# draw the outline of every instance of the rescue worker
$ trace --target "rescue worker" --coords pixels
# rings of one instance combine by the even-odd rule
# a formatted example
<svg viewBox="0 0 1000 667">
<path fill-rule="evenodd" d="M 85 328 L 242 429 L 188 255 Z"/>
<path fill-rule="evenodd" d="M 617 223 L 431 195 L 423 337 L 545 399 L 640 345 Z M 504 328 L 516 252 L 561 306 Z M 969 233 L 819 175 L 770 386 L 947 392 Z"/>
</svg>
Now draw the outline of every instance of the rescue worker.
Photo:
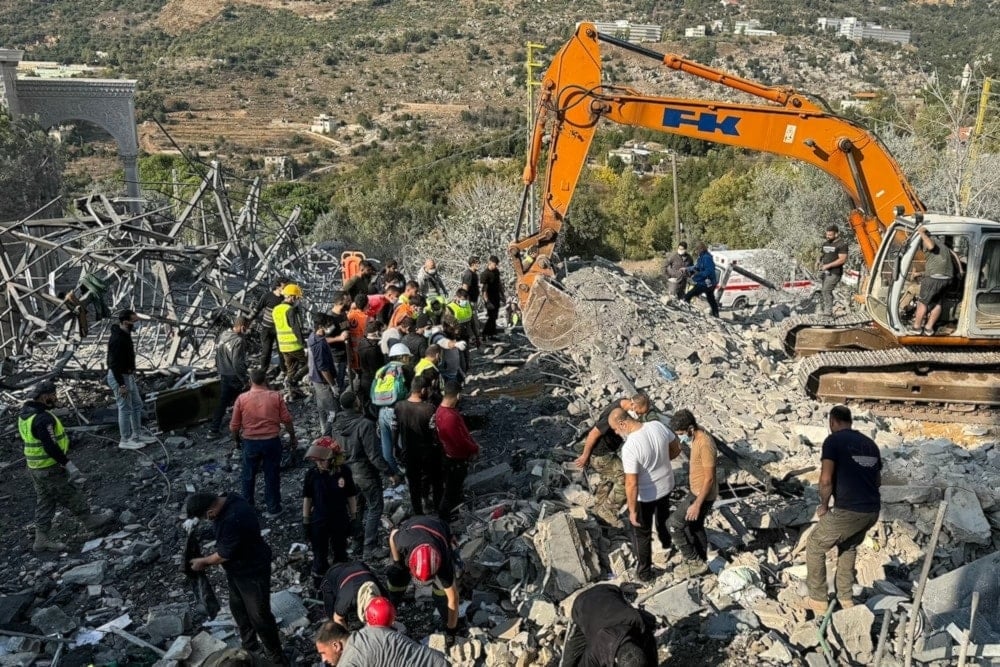
<svg viewBox="0 0 1000 667">
<path fill-rule="evenodd" d="M 668 293 L 672 298 L 682 299 L 686 291 L 688 275 L 687 269 L 693 265 L 693 261 L 688 251 L 687 243 L 682 241 L 677 246 L 676 250 L 667 257 L 665 265 L 665 271 L 668 278 Z"/>
<path fill-rule="evenodd" d="M 360 562 L 348 562 L 334 565 L 326 573 L 320 588 L 327 618 L 347 627 L 351 617 L 356 615 L 362 624 L 366 622 L 365 614 L 371 601 L 379 597 L 386 597 L 388 592 L 367 564 Z"/>
<path fill-rule="evenodd" d="M 485 325 L 483 329 L 483 337 L 488 340 L 498 334 L 497 321 L 501 306 L 506 300 L 503 283 L 499 270 L 499 258 L 495 255 L 491 255 L 488 259 L 487 266 L 481 273 L 479 278 L 483 293 L 483 299 L 485 303 L 487 313 Z"/>
<path fill-rule="evenodd" d="M 942 311 L 942 299 L 955 274 L 955 263 L 951 250 L 940 237 L 931 236 L 924 225 L 917 228 L 925 256 L 925 270 L 920 282 L 920 290 L 913 322 L 913 328 L 909 333 L 913 335 L 934 335 L 936 326 Z"/>
<path fill-rule="evenodd" d="M 418 273 L 417 278 L 420 293 L 427 297 L 434 295 L 446 297 L 447 293 L 444 283 L 437 271 L 435 259 L 427 258 Z"/>
<path fill-rule="evenodd" d="M 456 291 L 456 298 L 447 304 L 442 324 L 451 325 L 458 334 L 458 340 L 468 343 L 473 342 L 478 347 L 481 343 L 478 319 L 476 315 L 474 303 L 470 301 L 470 294 L 465 290 L 461 288 Z M 470 364 L 469 352 L 465 350 L 462 356 L 463 362 L 462 371 L 467 375 Z"/>
<path fill-rule="evenodd" d="M 832 315 L 834 299 L 834 290 L 841 281 L 844 267 L 848 257 L 848 244 L 840 238 L 838 225 L 833 224 L 827 227 L 824 240 L 820 248 L 820 255 L 817 261 L 817 265 L 822 279 L 820 315 Z"/>
<path fill-rule="evenodd" d="M 708 569 L 706 564 L 708 541 L 704 525 L 707 516 L 719 492 L 717 473 L 718 447 L 712 435 L 699 426 L 691 411 L 683 409 L 677 411 L 670 420 L 670 428 L 678 437 L 681 443 L 690 445 L 689 464 L 689 478 L 690 488 L 685 498 L 676 507 L 668 520 L 668 527 L 672 541 L 684 558 L 684 562 L 675 569 L 675 574 L 687 578 L 706 573 Z"/>
<path fill-rule="evenodd" d="M 819 505 L 816 512 L 819 521 L 808 539 L 806 548 L 808 597 L 804 602 L 806 607 L 817 614 L 825 613 L 828 603 L 826 553 L 835 546 L 838 552 L 835 591 L 842 608 L 854 607 L 853 592 L 857 547 L 862 543 L 867 532 L 877 522 L 881 507 L 880 491 L 882 462 L 878 445 L 867 436 L 852 428 L 852 414 L 846 406 L 838 405 L 831 409 L 829 415 L 830 434 L 823 443 L 821 457 L 822 464 L 819 485 Z M 832 496 L 834 502 L 832 510 L 829 505 Z"/>
<path fill-rule="evenodd" d="M 130 450 L 140 449 L 153 442 L 157 439 L 143 432 L 141 425 L 143 409 L 143 400 L 135 380 L 136 364 L 136 354 L 132 334 L 139 321 L 139 315 L 134 311 L 125 309 L 118 314 L 118 325 L 111 328 L 107 348 L 107 383 L 114 393 L 118 411 L 118 422 L 120 434 L 119 448 Z"/>
<path fill-rule="evenodd" d="M 374 265 L 370 260 L 366 260 L 361 263 L 359 273 L 346 282 L 343 289 L 346 292 L 354 299 L 360 294 L 368 295 L 371 283 L 374 279 L 377 272 Z"/>
<path fill-rule="evenodd" d="M 30 478 L 36 494 L 34 552 L 63 551 L 68 547 L 50 537 L 53 519 L 57 508 L 63 507 L 71 511 L 88 531 L 95 532 L 109 525 L 114 519 L 110 512 L 93 514 L 79 487 L 86 481 L 79 469 L 68 457 L 70 441 L 60 420 L 51 411 L 57 400 L 57 387 L 51 380 L 42 380 L 28 391 L 29 399 L 22 407 L 18 420 L 18 430 L 24 445 L 24 453 Z"/>
<path fill-rule="evenodd" d="M 649 397 L 644 393 L 638 393 L 630 398 L 622 398 L 614 400 L 604 409 L 586 437 L 581 454 L 574 462 L 577 468 L 586 469 L 588 465 L 602 477 L 602 485 L 596 490 L 594 512 L 611 526 L 620 526 L 618 512 L 625 500 L 624 477 L 620 455 L 620 451 L 624 439 L 618 435 L 609 422 L 609 417 L 612 411 L 619 408 L 640 419 L 645 419 L 650 412 L 651 406 Z"/>
<path fill-rule="evenodd" d="M 314 589 L 320 590 L 324 575 L 329 568 L 329 554 L 332 548 L 334 562 L 345 562 L 348 558 L 347 545 L 351 523 L 357 513 L 357 492 L 350 469 L 344 465 L 345 458 L 340 445 L 331 438 L 325 436 L 316 440 L 306 452 L 305 459 L 314 463 L 315 467 L 306 472 L 303 485 L 302 523 L 304 536 L 310 542 L 313 552 L 313 563 L 312 572 Z"/>
<path fill-rule="evenodd" d="M 423 377 L 428 389 L 428 400 L 435 405 L 439 405 L 441 400 L 441 391 L 443 388 L 441 372 L 438 368 L 442 352 L 440 347 L 436 344 L 431 344 L 427 348 L 423 357 L 414 365 L 414 373 L 415 377 Z"/>
<path fill-rule="evenodd" d="M 228 585 L 230 610 L 239 632 L 242 648 L 254 653 L 263 646 L 264 655 L 270 661 L 279 665 L 289 665 L 282 649 L 277 624 L 270 605 L 271 562 L 272 551 L 261 535 L 260 525 L 253 507 L 238 495 L 195 493 L 188 497 L 185 505 L 188 518 L 207 519 L 213 522 L 215 537 L 215 553 L 191 560 L 190 567 L 195 571 L 202 571 L 211 566 L 221 565 L 225 572 Z"/>
<path fill-rule="evenodd" d="M 333 621 L 327 621 L 319 630 L 315 639 L 316 649 L 324 664 L 339 667 L 447 667 L 448 663 L 444 655 L 410 639 L 404 635 L 389 628 L 367 625 L 353 634 L 342 626 Z"/>
<path fill-rule="evenodd" d="M 394 407 L 396 403 L 406 399 L 409 394 L 409 386 L 414 374 L 410 366 L 410 350 L 404 345 L 396 342 L 389 351 L 388 363 L 376 371 L 371 385 L 370 396 L 373 409 L 378 410 L 378 425 L 383 457 L 389 466 L 393 475 L 402 476 L 396 457 L 398 430 Z"/>
<path fill-rule="evenodd" d="M 233 405 L 237 397 L 250 386 L 246 353 L 245 333 L 249 330 L 249 319 L 239 315 L 231 328 L 221 333 L 216 344 L 216 367 L 220 380 L 220 399 L 210 423 L 208 432 L 210 437 L 218 437 L 221 427 L 226 410 Z"/>
<path fill-rule="evenodd" d="M 263 295 L 250 319 L 252 322 L 260 316 L 261 328 L 260 326 L 262 349 L 260 367 L 264 372 L 268 373 L 274 346 L 276 342 L 276 334 L 273 317 L 273 308 L 283 302 L 282 290 L 290 282 L 284 278 L 278 278 L 273 281 L 271 290 Z M 284 373 L 285 369 L 283 356 L 278 352 L 278 365 L 280 372 Z"/>
<path fill-rule="evenodd" d="M 283 302 L 273 308 L 272 315 L 274 322 L 279 352 L 283 356 L 285 363 L 284 387 L 286 400 L 290 401 L 305 395 L 298 386 L 308 371 L 306 352 L 306 342 L 303 336 L 302 327 L 297 306 L 298 301 L 304 296 L 299 285 L 289 284 L 282 289 Z"/>
<path fill-rule="evenodd" d="M 715 289 L 718 283 L 714 260 L 705 243 L 700 241 L 696 246 L 697 258 L 694 265 L 688 268 L 687 272 L 691 275 L 692 287 L 683 297 L 684 303 L 690 303 L 691 299 L 699 295 L 704 295 L 709 305 L 713 317 L 719 317 L 719 307 L 715 295 Z"/>
<path fill-rule="evenodd" d="M 657 621 L 652 615 L 629 604 L 620 588 L 612 584 L 601 583 L 581 592 L 572 605 L 571 614 L 572 624 L 566 636 L 560 667 L 654 667 L 657 663 L 657 653 L 654 632 Z"/>
<path fill-rule="evenodd" d="M 398 300 L 393 309 L 388 322 L 388 326 L 394 326 L 404 317 L 410 317 L 415 318 L 419 315 L 423 308 L 423 304 L 417 302 L 417 297 L 420 297 L 419 290 L 419 285 L 414 281 L 409 281 L 406 285 L 403 293 Z"/>
<path fill-rule="evenodd" d="M 446 632 L 452 636 L 459 631 L 459 609 L 460 603 L 457 579 L 457 564 L 454 549 L 457 545 L 446 522 L 437 517 L 417 516 L 406 521 L 390 533 L 389 541 L 392 563 L 387 571 L 388 588 L 394 603 L 398 604 L 412 577 L 423 584 L 433 581 L 432 589 L 435 605 L 445 623 Z"/>
<path fill-rule="evenodd" d="M 348 390 L 341 394 L 340 399 L 342 410 L 336 416 L 332 425 L 333 436 L 342 444 L 346 457 L 346 462 L 351 471 L 356 486 L 364 502 L 363 535 L 363 561 L 372 562 L 384 558 L 384 549 L 379 547 L 378 536 L 384 504 L 382 475 L 389 477 L 391 483 L 394 487 L 398 482 L 382 456 L 377 429 L 373 421 L 360 412 L 360 404 L 352 391 Z"/>
</svg>

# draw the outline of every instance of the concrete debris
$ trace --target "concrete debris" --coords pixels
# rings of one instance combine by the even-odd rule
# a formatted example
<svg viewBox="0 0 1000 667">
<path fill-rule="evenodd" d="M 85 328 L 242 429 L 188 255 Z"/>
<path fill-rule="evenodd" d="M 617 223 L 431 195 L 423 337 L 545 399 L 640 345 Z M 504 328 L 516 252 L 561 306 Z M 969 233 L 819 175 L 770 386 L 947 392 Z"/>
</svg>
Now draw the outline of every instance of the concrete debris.
<svg viewBox="0 0 1000 667">
<path fill-rule="evenodd" d="M 645 601 L 642 605 L 646 611 L 666 620 L 671 625 L 675 624 L 683 619 L 699 614 L 703 611 L 704 605 L 699 601 L 700 595 L 700 590 L 689 582 L 682 582 L 660 592 Z"/>
<path fill-rule="evenodd" d="M 841 646 L 847 651 L 851 662 L 859 664 L 871 664 L 874 652 L 874 647 L 872 639 L 872 631 L 875 619 L 875 615 L 867 607 L 859 605 L 850 608 L 838 610 L 833 613 L 830 626 L 834 635 Z"/>
<path fill-rule="evenodd" d="M 147 613 L 145 631 L 153 643 L 161 643 L 167 640 L 171 640 L 191 630 L 191 614 L 189 606 L 184 603 L 171 603 L 151 608 Z"/>
<path fill-rule="evenodd" d="M 60 608 L 56 606 L 51 606 L 38 609 L 31 615 L 30 622 L 41 634 L 46 635 L 65 634 L 73 631 L 78 627 L 77 623 L 72 619 Z"/>
<path fill-rule="evenodd" d="M 107 560 L 100 560 L 75 567 L 62 574 L 64 583 L 88 585 L 103 583 L 107 569 Z"/>
<path fill-rule="evenodd" d="M 956 540 L 978 544 L 985 545 L 990 544 L 992 532 L 991 527 L 984 514 L 976 494 L 964 488 L 955 488 L 945 514 L 944 525 Z"/>
<path fill-rule="evenodd" d="M 599 572 L 596 554 L 588 533 L 579 529 L 576 522 L 568 512 L 562 512 L 539 522 L 535 541 L 535 546 L 543 566 L 550 570 L 549 587 L 545 590 L 557 600 L 561 600 L 595 578 Z"/>
<path fill-rule="evenodd" d="M 189 667 L 200 667 L 210 655 L 218 651 L 225 649 L 227 644 L 223 641 L 214 637 L 210 634 L 206 632 L 201 632 L 191 638 L 190 644 L 191 650 L 186 662 Z"/>
<path fill-rule="evenodd" d="M 973 634 L 976 641 L 982 643 L 1000 643 L 1000 578 L 996 577 L 1000 569 L 1000 553 L 994 553 L 942 575 L 928 580 L 925 589 L 921 608 L 928 620 L 929 628 L 943 629 L 953 622 L 964 628 L 968 627 L 972 594 L 976 590 L 980 595 Z"/>
<path fill-rule="evenodd" d="M 288 590 L 271 593 L 270 600 L 271 609 L 280 627 L 296 627 L 307 623 L 307 610 L 300 596 Z"/>
<path fill-rule="evenodd" d="M 504 489 L 509 481 L 512 471 L 511 466 L 505 462 L 487 469 L 469 475 L 466 480 L 466 488 L 478 492 Z"/>
</svg>

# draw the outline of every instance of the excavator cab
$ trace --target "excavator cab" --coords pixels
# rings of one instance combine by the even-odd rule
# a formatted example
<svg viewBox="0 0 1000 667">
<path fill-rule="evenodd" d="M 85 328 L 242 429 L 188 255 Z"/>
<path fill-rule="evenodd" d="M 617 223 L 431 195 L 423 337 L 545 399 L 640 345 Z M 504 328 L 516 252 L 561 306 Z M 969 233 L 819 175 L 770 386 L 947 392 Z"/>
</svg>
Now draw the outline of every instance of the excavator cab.
<svg viewBox="0 0 1000 667">
<path fill-rule="evenodd" d="M 910 337 L 903 344 L 955 344 L 957 339 L 1000 338 L 1000 223 L 984 220 L 934 214 L 898 218 L 883 235 L 885 239 L 869 278 L 866 295 L 870 314 L 878 324 L 901 337 L 911 336 L 912 319 L 925 275 L 927 256 L 921 236 L 915 232 L 922 223 L 931 237 L 941 242 L 949 255 L 953 277 L 941 294 L 940 301 L 942 308 L 934 336 Z"/>
</svg>

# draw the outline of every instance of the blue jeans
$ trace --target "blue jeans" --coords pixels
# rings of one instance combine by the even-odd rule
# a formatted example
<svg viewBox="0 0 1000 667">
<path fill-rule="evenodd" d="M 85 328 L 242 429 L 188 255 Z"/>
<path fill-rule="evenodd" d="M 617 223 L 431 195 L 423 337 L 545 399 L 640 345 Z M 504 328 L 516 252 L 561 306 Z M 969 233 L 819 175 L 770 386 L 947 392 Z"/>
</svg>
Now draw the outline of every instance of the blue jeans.
<svg viewBox="0 0 1000 667">
<path fill-rule="evenodd" d="M 349 363 L 346 357 L 342 360 L 335 358 L 334 363 L 335 370 L 334 375 L 338 389 L 338 393 L 342 393 L 347 387 L 346 383 L 348 364 Z"/>
<path fill-rule="evenodd" d="M 336 410 L 337 402 L 333 389 L 328 383 L 312 383 L 315 404 L 318 412 L 319 430 L 321 434 L 327 436 L 332 435 L 331 427 L 333 416 Z"/>
<path fill-rule="evenodd" d="M 379 409 L 378 418 L 378 426 L 381 443 L 383 457 L 391 470 L 392 474 L 399 475 L 400 473 L 394 452 L 395 443 L 398 436 L 398 429 L 396 425 L 394 408 L 390 407 L 383 407 Z"/>
<path fill-rule="evenodd" d="M 127 391 L 124 397 L 119 392 L 119 385 L 115 379 L 113 373 L 109 370 L 107 376 L 107 383 L 114 393 L 118 410 L 118 420 L 121 440 L 127 440 L 140 433 L 143 406 L 142 399 L 133 374 L 123 375 L 124 383 Z"/>
<path fill-rule="evenodd" d="M 242 439 L 242 489 L 244 498 L 253 506 L 256 477 L 259 470 L 264 474 L 264 494 L 265 502 L 268 512 L 276 513 L 281 511 L 280 483 L 280 464 L 282 449 L 280 438 L 275 438 L 260 440 Z"/>
</svg>

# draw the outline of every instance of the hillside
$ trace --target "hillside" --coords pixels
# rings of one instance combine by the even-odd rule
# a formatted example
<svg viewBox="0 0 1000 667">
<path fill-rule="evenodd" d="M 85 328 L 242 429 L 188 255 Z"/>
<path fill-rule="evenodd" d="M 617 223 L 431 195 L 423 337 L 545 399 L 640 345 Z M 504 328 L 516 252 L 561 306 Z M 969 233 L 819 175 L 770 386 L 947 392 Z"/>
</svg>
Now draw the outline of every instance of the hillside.
<svg viewBox="0 0 1000 667">
<path fill-rule="evenodd" d="M 244 154 L 278 153 L 305 147 L 320 150 L 328 143 L 304 133 L 312 117 L 323 112 L 347 124 L 361 116 L 378 117 L 382 140 L 423 142 L 428 136 L 476 136 L 479 126 L 429 115 L 420 130 L 406 124 L 422 112 L 393 113 L 409 104 L 458 105 L 476 110 L 507 109 L 518 112 L 524 107 L 524 42 L 544 43 L 551 54 L 580 20 L 627 20 L 664 25 L 664 42 L 653 48 L 678 52 L 766 82 L 792 85 L 837 101 L 856 91 L 883 88 L 908 92 L 920 87 L 919 71 L 932 65 L 950 76 L 995 43 L 1000 27 L 996 2 L 951 3 L 891 2 L 876 10 L 864 2 L 745 1 L 740 7 L 723 7 L 719 2 L 519 1 L 442 3 L 425 0 L 359 0 L 348 2 L 284 0 L 98 0 L 94 3 L 65 0 L 28 5 L 8 0 L 0 3 L 0 45 L 25 49 L 27 59 L 54 59 L 107 65 L 108 75 L 135 77 L 140 80 L 142 115 L 160 118 L 181 147 Z M 868 44 L 857 46 L 814 31 L 815 19 L 819 16 L 852 15 L 913 31 L 913 46 Z M 616 82 L 634 85 L 645 92 L 706 95 L 697 83 L 657 71 L 654 63 L 612 52 L 609 72 Z M 683 28 L 722 19 L 729 28 L 735 20 L 755 19 L 780 34 L 772 39 L 726 35 L 684 40 Z M 144 130 L 144 145 L 151 150 L 169 147 L 165 136 L 155 128 Z"/>
</svg>

